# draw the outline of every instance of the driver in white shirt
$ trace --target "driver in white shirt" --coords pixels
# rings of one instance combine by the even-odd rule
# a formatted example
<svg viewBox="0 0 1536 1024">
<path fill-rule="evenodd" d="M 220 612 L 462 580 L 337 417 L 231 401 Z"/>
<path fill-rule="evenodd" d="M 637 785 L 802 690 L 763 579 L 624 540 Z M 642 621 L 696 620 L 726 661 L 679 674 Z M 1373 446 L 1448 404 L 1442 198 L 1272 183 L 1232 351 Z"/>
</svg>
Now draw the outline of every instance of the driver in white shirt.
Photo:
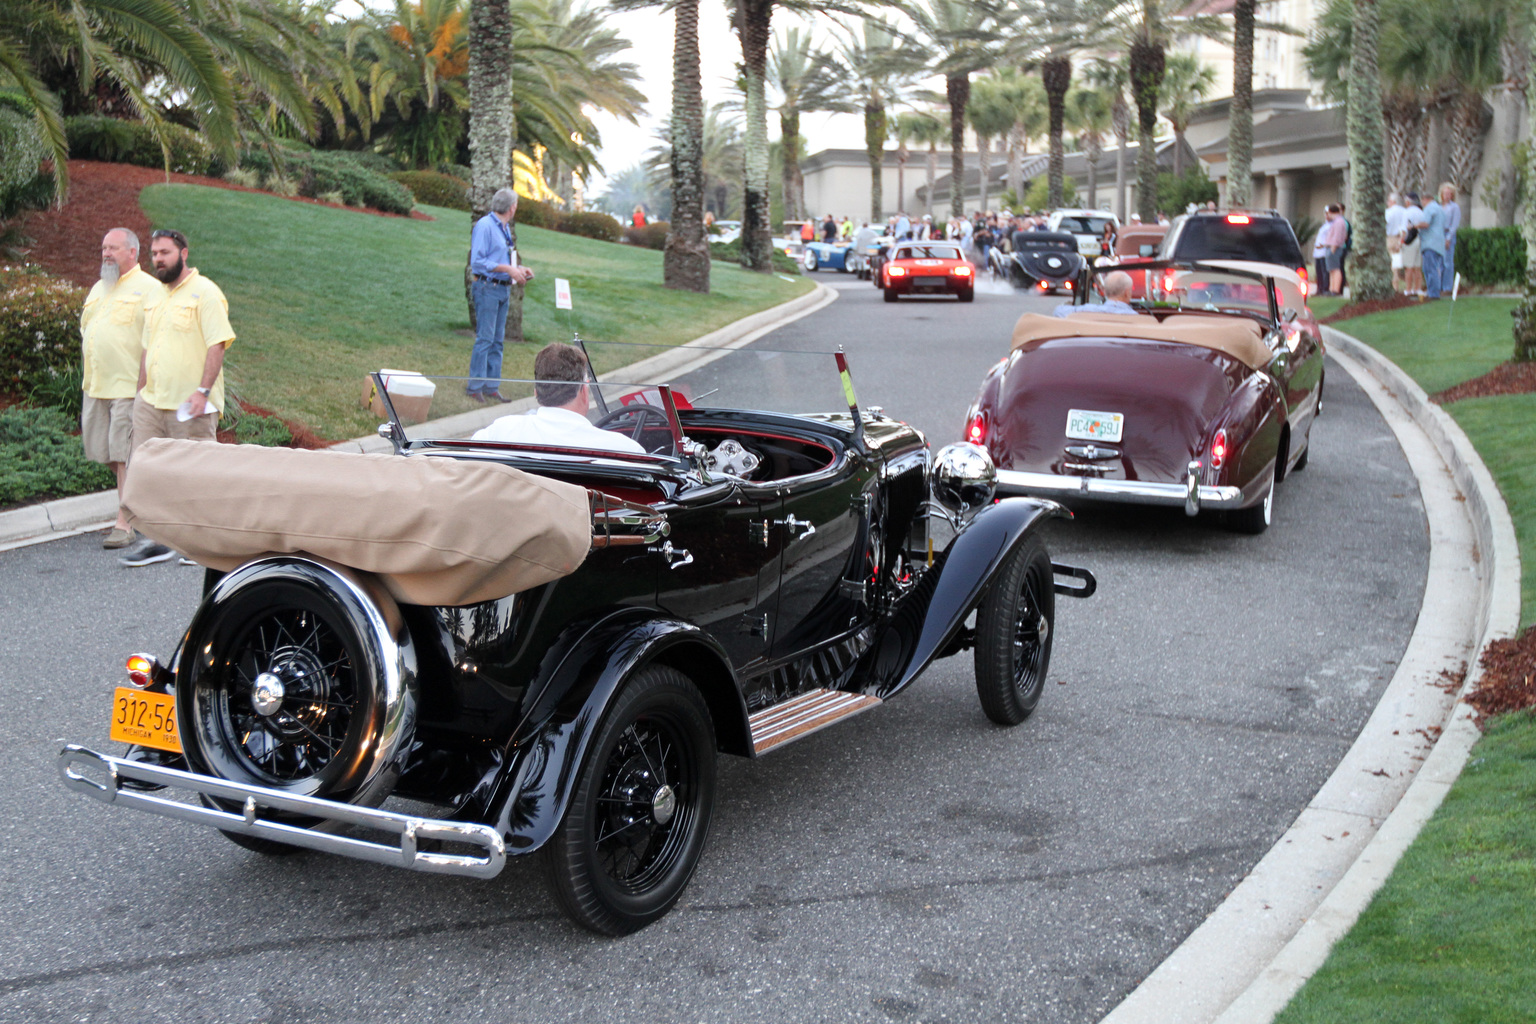
<svg viewBox="0 0 1536 1024">
<path fill-rule="evenodd" d="M 538 407 L 525 413 L 501 417 L 472 435 L 471 439 L 544 446 L 606 450 L 644 455 L 644 448 L 629 436 L 594 426 L 586 417 L 590 406 L 586 359 L 576 346 L 552 342 L 537 354 L 534 365 L 535 391 Z"/>
</svg>

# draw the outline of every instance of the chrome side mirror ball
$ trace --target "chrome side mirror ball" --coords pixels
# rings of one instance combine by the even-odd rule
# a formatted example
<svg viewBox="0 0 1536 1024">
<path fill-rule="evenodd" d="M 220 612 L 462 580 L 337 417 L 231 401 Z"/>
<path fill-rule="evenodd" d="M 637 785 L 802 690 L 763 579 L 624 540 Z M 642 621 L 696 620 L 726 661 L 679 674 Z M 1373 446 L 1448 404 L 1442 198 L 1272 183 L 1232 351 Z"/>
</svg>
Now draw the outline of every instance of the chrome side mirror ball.
<svg viewBox="0 0 1536 1024">
<path fill-rule="evenodd" d="M 934 458 L 932 474 L 932 497 L 944 507 L 956 514 L 978 508 L 990 502 L 996 490 L 997 478 L 995 466 L 987 450 L 979 445 L 967 442 L 957 442 L 941 448 Z"/>
</svg>

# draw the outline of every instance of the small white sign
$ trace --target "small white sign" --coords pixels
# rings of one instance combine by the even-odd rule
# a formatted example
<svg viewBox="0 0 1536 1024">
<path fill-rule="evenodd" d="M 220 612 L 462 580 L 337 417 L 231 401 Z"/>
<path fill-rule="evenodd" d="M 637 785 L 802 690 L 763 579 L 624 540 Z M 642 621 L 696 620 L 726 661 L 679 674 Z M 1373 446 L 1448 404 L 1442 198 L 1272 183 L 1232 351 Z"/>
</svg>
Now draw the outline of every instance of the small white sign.
<svg viewBox="0 0 1536 1024">
<path fill-rule="evenodd" d="M 572 300 L 569 282 L 567 279 L 555 278 L 555 300 L 557 309 L 572 310 Z"/>
</svg>

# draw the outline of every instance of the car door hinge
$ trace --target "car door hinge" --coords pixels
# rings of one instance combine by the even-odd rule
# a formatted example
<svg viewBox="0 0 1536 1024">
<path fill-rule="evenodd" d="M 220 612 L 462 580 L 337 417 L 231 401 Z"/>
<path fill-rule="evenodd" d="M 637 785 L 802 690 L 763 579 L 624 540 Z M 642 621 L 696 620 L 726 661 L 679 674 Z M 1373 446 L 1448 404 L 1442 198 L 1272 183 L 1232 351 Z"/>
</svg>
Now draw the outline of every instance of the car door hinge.
<svg viewBox="0 0 1536 1024">
<path fill-rule="evenodd" d="M 748 616 L 747 620 L 748 624 L 748 634 L 755 637 L 767 637 L 769 628 L 769 616 L 765 613 L 761 615 Z"/>
<path fill-rule="evenodd" d="M 855 513 L 866 514 L 870 511 L 872 503 L 872 497 L 868 494 L 861 494 L 850 500 L 850 507 Z"/>
<path fill-rule="evenodd" d="M 767 520 L 749 522 L 749 531 L 752 539 L 765 548 L 770 545 L 770 536 L 773 523 Z"/>
</svg>

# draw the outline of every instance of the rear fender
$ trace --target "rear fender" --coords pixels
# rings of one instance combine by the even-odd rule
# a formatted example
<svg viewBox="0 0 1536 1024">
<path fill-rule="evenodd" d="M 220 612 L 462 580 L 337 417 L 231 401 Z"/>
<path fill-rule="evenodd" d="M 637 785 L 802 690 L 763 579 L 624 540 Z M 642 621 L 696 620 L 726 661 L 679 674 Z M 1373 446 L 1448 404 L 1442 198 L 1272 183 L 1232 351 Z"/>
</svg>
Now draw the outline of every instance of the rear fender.
<svg viewBox="0 0 1536 1024">
<path fill-rule="evenodd" d="M 1234 394 L 1223 414 L 1212 424 L 1201 460 L 1209 462 L 1211 440 L 1217 428 L 1226 429 L 1230 451 L 1234 453 L 1226 465 L 1207 474 L 1206 484 L 1236 486 L 1243 491 L 1245 506 L 1260 500 L 1267 489 L 1271 470 L 1277 474 L 1276 479 L 1284 475 L 1284 468 L 1276 463 L 1286 423 L 1285 401 L 1279 387 L 1268 374 L 1257 373 L 1250 376 Z"/>
<path fill-rule="evenodd" d="M 998 571 L 1023 540 L 1043 523 L 1054 518 L 1071 518 L 1071 513 L 1055 502 L 1032 498 L 1008 498 L 979 510 L 917 587 L 907 594 L 894 612 L 885 636 L 875 645 L 868 670 L 873 692 L 884 699 L 906 687 L 953 643 Z"/>
<path fill-rule="evenodd" d="M 727 657 L 716 641 L 691 623 L 626 609 L 591 626 L 569 644 L 516 739 L 507 759 L 516 767 L 490 802 L 498 829 L 507 839 L 509 854 L 529 853 L 541 847 L 555 831 L 579 782 L 582 763 L 608 707 L 625 682 L 637 669 L 652 663 L 671 665 L 691 678 L 709 706 L 720 751 L 751 756 L 751 742 L 746 707 Z"/>
</svg>

